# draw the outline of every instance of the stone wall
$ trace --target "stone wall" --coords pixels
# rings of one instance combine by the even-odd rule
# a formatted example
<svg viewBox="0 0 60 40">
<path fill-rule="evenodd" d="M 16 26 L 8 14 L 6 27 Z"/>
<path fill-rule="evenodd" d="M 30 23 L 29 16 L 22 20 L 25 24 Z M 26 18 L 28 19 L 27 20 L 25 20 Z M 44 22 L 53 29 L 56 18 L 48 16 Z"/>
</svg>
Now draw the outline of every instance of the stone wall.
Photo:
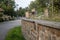
<svg viewBox="0 0 60 40">
<path fill-rule="evenodd" d="M 27 19 L 23 18 L 25 19 L 22 19 L 21 23 L 22 21 L 22 32 L 26 40 L 60 40 L 60 22 L 52 22 L 41 20 L 37 20 Z"/>
</svg>

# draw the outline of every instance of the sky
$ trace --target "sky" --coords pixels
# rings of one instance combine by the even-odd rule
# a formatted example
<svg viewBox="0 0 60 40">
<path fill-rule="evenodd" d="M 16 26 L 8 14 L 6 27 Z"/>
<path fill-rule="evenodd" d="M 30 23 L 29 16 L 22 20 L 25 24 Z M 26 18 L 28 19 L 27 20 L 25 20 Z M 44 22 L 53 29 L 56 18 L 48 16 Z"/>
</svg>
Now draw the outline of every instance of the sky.
<svg viewBox="0 0 60 40">
<path fill-rule="evenodd" d="M 35 0 L 15 0 L 15 3 L 19 5 L 15 8 L 18 9 L 20 7 L 25 8 L 26 6 L 27 8 L 31 1 L 33 1 Z"/>
</svg>

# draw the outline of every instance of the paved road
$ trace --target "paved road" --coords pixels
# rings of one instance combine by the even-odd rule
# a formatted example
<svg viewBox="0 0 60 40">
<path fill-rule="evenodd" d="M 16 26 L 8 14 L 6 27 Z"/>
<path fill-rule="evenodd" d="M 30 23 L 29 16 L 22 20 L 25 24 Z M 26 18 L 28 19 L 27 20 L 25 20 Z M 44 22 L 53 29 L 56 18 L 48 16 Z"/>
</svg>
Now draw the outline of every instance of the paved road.
<svg viewBox="0 0 60 40">
<path fill-rule="evenodd" d="M 0 24 L 0 40 L 4 40 L 7 33 L 9 29 L 10 29 L 16 26 L 21 25 L 21 20 L 14 20 L 14 21 L 2 22 Z"/>
</svg>

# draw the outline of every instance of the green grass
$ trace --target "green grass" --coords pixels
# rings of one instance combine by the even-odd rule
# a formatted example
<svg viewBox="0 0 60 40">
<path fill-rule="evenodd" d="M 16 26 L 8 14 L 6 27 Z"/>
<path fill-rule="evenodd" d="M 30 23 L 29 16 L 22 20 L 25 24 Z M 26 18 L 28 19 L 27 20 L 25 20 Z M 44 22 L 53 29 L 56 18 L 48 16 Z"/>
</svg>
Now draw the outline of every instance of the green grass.
<svg viewBox="0 0 60 40">
<path fill-rule="evenodd" d="M 58 22 L 60 22 L 60 17 L 53 17 L 51 18 L 44 18 L 43 20 L 53 21 Z"/>
<path fill-rule="evenodd" d="M 5 40 L 25 40 L 23 36 L 21 31 L 21 27 L 19 27 L 21 26 L 10 29 L 7 35 L 6 36 Z"/>
</svg>

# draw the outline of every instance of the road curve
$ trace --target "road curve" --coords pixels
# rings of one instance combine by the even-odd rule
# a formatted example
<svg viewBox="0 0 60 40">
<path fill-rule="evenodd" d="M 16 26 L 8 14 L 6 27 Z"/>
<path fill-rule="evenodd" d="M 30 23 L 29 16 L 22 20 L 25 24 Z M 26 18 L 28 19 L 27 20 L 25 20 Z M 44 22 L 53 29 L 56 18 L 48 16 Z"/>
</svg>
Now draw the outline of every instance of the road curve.
<svg viewBox="0 0 60 40">
<path fill-rule="evenodd" d="M 12 21 L 2 22 L 0 24 L 0 40 L 4 40 L 7 33 L 9 29 L 10 29 L 19 25 L 21 25 L 21 20 L 16 20 Z"/>
</svg>

